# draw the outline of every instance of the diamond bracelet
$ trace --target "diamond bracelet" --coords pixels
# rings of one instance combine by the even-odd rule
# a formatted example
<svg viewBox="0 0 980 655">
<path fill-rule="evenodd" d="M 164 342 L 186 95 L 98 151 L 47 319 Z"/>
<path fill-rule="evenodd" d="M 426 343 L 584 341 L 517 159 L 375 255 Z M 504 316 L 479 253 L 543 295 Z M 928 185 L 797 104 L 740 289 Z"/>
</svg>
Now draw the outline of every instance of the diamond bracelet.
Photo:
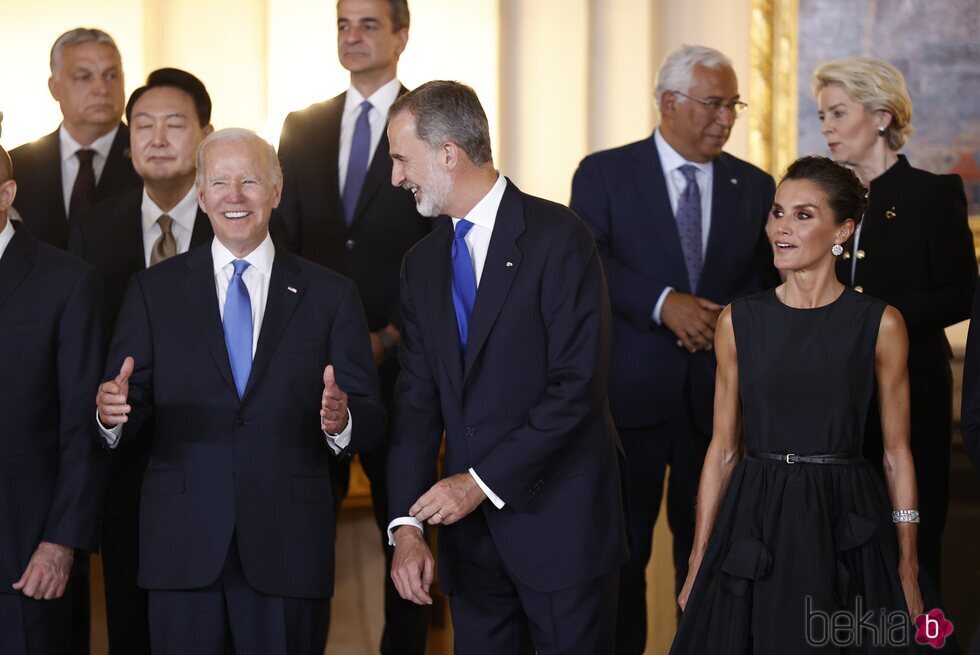
<svg viewBox="0 0 980 655">
<path fill-rule="evenodd" d="M 903 509 L 901 510 L 896 510 L 892 512 L 892 519 L 894 523 L 920 523 L 919 511 L 911 509 Z"/>
</svg>

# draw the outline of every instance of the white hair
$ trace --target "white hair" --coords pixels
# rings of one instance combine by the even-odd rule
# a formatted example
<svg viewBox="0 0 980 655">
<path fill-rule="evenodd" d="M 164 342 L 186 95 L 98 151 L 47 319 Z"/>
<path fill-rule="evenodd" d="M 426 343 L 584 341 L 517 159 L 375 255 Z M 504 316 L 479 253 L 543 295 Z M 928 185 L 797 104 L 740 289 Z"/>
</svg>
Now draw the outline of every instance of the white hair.
<svg viewBox="0 0 980 655">
<path fill-rule="evenodd" d="M 727 67 L 733 68 L 731 60 L 725 55 L 719 51 L 705 46 L 684 44 L 679 49 L 667 54 L 658 72 L 655 93 L 656 101 L 659 105 L 664 92 L 675 91 L 686 93 L 690 88 L 694 69 L 699 65 L 709 68 Z"/>
<path fill-rule="evenodd" d="M 212 133 L 205 138 L 198 147 L 196 161 L 196 184 L 199 189 L 204 187 L 204 161 L 207 148 L 214 143 L 230 141 L 237 142 L 254 142 L 259 144 L 265 160 L 266 173 L 276 185 L 282 182 L 282 170 L 274 147 L 255 132 L 249 129 L 232 127 L 219 130 Z"/>
</svg>

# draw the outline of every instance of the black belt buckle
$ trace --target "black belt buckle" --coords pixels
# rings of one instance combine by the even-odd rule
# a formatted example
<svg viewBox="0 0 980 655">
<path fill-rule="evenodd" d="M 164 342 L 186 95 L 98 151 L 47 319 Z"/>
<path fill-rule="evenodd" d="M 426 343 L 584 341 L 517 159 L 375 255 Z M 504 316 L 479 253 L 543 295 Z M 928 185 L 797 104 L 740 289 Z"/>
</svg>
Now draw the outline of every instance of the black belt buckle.
<svg viewBox="0 0 980 655">
<path fill-rule="evenodd" d="M 785 462 L 788 464 L 796 464 L 797 462 L 795 458 L 797 457 L 796 455 L 791 453 L 787 453 L 785 456 Z"/>
</svg>

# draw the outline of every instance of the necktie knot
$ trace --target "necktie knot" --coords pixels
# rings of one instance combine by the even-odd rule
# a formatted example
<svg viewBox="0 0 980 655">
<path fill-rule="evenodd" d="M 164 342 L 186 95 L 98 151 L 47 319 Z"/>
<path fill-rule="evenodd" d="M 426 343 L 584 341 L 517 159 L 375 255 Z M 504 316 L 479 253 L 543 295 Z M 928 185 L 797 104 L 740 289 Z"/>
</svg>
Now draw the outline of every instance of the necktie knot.
<svg viewBox="0 0 980 655">
<path fill-rule="evenodd" d="M 77 150 L 75 154 L 81 165 L 91 165 L 95 154 L 95 150 L 86 148 L 82 148 Z"/>
<path fill-rule="evenodd" d="M 241 277 L 245 271 L 250 265 L 248 261 L 243 259 L 237 259 L 233 261 L 234 270 L 232 275 L 236 277 Z"/>
<path fill-rule="evenodd" d="M 169 215 L 164 213 L 157 219 L 157 223 L 159 224 L 161 231 L 164 235 L 168 235 L 172 234 L 172 227 L 173 219 Z"/>
<path fill-rule="evenodd" d="M 690 164 L 681 165 L 678 170 L 682 173 L 686 180 L 689 185 L 693 182 L 696 182 L 697 178 L 697 174 L 698 168 Z"/>
<path fill-rule="evenodd" d="M 457 222 L 455 229 L 455 239 L 458 240 L 464 239 L 474 224 L 472 222 L 462 219 Z"/>
<path fill-rule="evenodd" d="M 361 110 L 361 114 L 364 115 L 368 114 L 373 107 L 373 105 L 369 101 L 365 100 L 360 104 Z"/>
</svg>

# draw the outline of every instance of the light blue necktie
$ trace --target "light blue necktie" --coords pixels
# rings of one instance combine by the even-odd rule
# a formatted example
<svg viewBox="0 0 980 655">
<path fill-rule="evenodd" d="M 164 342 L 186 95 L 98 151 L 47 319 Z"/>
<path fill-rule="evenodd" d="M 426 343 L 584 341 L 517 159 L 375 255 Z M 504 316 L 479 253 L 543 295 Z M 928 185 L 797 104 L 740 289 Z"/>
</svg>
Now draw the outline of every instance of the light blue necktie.
<svg viewBox="0 0 980 655">
<path fill-rule="evenodd" d="M 702 266 L 702 206 L 700 189 L 696 178 L 697 168 L 689 163 L 678 168 L 687 180 L 687 186 L 679 197 L 675 217 L 690 285 L 690 293 L 695 294 Z"/>
<path fill-rule="evenodd" d="M 234 379 L 239 398 L 243 396 L 250 372 L 252 361 L 252 351 L 253 331 L 251 305 L 249 294 L 242 277 L 243 273 L 249 264 L 246 260 L 238 259 L 233 261 L 234 271 L 228 287 L 224 309 L 223 322 L 225 340 Z"/>
<path fill-rule="evenodd" d="M 472 312 L 477 291 L 476 279 L 468 248 L 465 241 L 465 237 L 474 224 L 466 220 L 458 220 L 455 230 L 455 236 L 452 247 L 452 298 L 459 331 L 461 350 L 464 354 L 468 336 L 468 325 Z"/>
<path fill-rule="evenodd" d="M 361 112 L 356 122 L 351 145 L 343 195 L 345 221 L 347 225 L 351 225 L 366 175 L 370 150 L 371 133 L 369 119 L 369 113 L 372 107 L 371 103 L 365 100 L 361 105 Z"/>
</svg>

